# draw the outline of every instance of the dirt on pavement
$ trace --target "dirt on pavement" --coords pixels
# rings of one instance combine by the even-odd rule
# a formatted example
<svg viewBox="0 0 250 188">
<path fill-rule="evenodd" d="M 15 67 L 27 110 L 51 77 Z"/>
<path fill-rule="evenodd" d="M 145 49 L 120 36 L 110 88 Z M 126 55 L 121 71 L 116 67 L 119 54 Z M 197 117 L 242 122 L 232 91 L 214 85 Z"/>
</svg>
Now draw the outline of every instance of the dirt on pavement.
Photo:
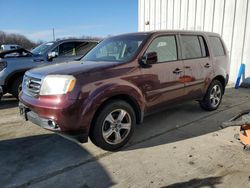
<svg viewBox="0 0 250 188">
<path fill-rule="evenodd" d="M 233 136 L 240 131 L 238 127 L 220 128 L 221 123 L 229 119 L 244 110 L 250 110 L 250 90 L 227 88 L 223 101 L 219 109 L 212 112 L 206 112 L 200 109 L 197 102 L 189 102 L 172 107 L 145 118 L 144 123 L 136 127 L 134 136 L 127 146 L 116 152 L 106 152 L 95 146 L 90 142 L 86 144 L 79 144 L 65 139 L 53 133 L 47 131 L 20 118 L 17 106 L 18 102 L 9 96 L 4 97 L 0 104 L 0 187 L 126 187 L 169 187 L 173 188 L 188 187 L 250 187 L 250 152 L 243 152 L 242 145 Z"/>
</svg>

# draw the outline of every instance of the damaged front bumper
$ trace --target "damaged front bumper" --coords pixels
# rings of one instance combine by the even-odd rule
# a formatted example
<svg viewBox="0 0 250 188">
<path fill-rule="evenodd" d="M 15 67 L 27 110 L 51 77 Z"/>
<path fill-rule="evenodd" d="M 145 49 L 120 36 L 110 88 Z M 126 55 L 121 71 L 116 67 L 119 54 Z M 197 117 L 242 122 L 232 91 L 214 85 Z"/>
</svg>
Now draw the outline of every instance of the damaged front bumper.
<svg viewBox="0 0 250 188">
<path fill-rule="evenodd" d="M 19 105 L 19 109 L 20 115 L 26 120 L 24 121 L 29 121 L 36 125 L 37 125 L 45 129 L 56 133 L 63 137 L 68 139 L 72 141 L 76 141 L 82 143 L 83 143 L 87 142 L 88 138 L 88 135 L 86 134 L 74 134 L 70 133 L 62 132 L 60 128 L 54 120 L 45 118 L 39 117 L 39 115 L 32 111 L 26 106 L 20 102 Z"/>
</svg>

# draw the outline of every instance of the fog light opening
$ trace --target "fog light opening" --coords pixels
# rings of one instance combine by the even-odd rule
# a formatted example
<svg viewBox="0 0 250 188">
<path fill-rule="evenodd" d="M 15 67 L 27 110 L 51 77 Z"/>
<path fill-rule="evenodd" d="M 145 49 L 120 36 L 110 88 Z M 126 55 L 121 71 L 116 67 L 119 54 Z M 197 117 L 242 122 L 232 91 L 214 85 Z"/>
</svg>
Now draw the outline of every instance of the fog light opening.
<svg viewBox="0 0 250 188">
<path fill-rule="evenodd" d="M 49 120 L 48 123 L 48 125 L 54 129 L 57 129 L 58 127 L 56 123 L 52 120 Z"/>
</svg>

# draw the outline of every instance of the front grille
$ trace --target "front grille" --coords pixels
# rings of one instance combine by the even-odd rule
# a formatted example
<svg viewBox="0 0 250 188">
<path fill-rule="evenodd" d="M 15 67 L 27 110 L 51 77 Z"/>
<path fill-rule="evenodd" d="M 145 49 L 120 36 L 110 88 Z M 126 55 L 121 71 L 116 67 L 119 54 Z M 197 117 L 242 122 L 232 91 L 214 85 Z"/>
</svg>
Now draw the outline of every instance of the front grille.
<svg viewBox="0 0 250 188">
<path fill-rule="evenodd" d="M 38 78 L 33 77 L 26 75 L 25 75 L 23 79 L 22 88 L 23 92 L 27 94 L 27 95 L 34 96 L 38 95 L 40 91 L 41 86 L 41 82 L 42 80 Z"/>
</svg>

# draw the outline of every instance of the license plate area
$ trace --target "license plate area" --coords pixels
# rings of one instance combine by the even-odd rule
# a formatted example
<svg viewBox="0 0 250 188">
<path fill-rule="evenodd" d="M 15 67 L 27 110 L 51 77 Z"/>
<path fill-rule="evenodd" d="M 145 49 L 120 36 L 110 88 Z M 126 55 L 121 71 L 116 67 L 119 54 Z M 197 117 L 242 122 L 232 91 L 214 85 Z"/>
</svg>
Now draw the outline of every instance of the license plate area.
<svg viewBox="0 0 250 188">
<path fill-rule="evenodd" d="M 21 104 L 19 104 L 19 108 L 20 116 L 21 116 L 25 119 L 24 120 L 28 121 L 27 112 L 29 112 L 29 109 L 23 105 Z"/>
</svg>

